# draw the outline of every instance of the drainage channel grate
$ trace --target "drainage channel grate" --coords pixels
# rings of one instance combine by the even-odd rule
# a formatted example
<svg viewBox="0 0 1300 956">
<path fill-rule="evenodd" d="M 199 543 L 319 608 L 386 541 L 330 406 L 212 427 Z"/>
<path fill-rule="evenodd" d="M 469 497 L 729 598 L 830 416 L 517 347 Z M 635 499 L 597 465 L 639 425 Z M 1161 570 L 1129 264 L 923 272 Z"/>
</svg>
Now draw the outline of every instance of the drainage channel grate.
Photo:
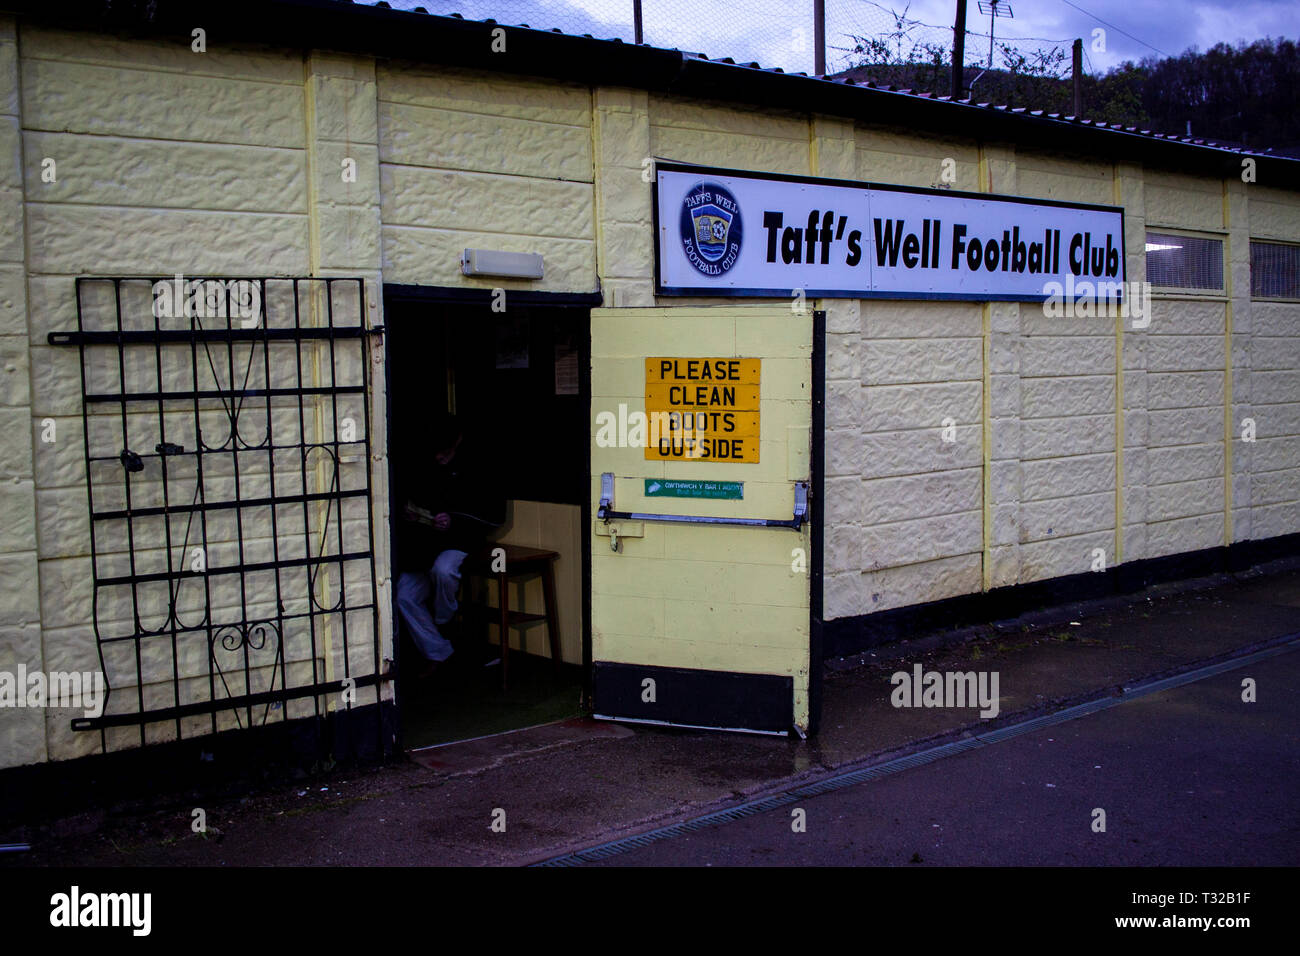
<svg viewBox="0 0 1300 956">
<path fill-rule="evenodd" d="M 868 767 L 845 772 L 826 779 L 685 821 L 535 863 L 536 867 L 570 867 L 605 859 L 667 839 L 763 813 L 795 802 L 874 780 L 1105 710 L 1147 695 L 1193 683 L 1300 647 L 1300 632 L 1279 639 L 1278 643 L 1265 649 L 1179 674 L 1124 689 L 1121 695 L 1093 700 L 979 735 L 954 741 Z"/>
<path fill-rule="evenodd" d="M 661 840 L 770 811 L 797 801 L 801 796 L 791 791 L 780 794 L 661 828 L 541 862 L 533 865 L 546 867 L 561 866 L 572 866 L 603 859 L 652 844 Z"/>
</svg>

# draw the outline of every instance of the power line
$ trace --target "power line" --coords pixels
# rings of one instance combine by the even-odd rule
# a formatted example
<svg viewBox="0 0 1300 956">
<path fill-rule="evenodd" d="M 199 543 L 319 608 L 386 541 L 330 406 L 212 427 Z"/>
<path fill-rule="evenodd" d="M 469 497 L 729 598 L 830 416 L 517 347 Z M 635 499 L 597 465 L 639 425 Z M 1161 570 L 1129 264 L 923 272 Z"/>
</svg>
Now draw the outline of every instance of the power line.
<svg viewBox="0 0 1300 956">
<path fill-rule="evenodd" d="M 1105 25 L 1125 36 L 1151 49 L 1165 57 L 1169 57 L 1170 55 L 1122 29 L 1104 20 L 1074 3 L 1069 0 L 1060 0 L 1064 3 Z"/>
</svg>

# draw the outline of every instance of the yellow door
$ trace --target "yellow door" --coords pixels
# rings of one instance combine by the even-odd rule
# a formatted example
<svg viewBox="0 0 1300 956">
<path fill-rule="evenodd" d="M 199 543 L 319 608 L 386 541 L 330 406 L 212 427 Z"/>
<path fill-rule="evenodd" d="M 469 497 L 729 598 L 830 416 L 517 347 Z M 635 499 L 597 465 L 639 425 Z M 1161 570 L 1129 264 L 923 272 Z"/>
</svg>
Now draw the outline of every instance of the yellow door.
<svg viewBox="0 0 1300 956">
<path fill-rule="evenodd" d="M 597 717 L 778 733 L 806 731 L 809 719 L 810 591 L 810 528 L 807 515 L 812 405 L 813 314 L 784 306 L 598 309 L 591 313 L 592 609 L 593 704 Z"/>
</svg>

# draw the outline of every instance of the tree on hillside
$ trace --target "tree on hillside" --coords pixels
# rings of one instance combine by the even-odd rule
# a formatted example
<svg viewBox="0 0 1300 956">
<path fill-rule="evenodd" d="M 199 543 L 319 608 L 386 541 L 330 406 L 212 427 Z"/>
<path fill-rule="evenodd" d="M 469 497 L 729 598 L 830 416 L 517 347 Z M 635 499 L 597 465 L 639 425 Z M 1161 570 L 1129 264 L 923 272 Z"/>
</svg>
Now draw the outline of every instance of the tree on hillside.
<svg viewBox="0 0 1300 956">
<path fill-rule="evenodd" d="M 1202 54 L 1194 50 L 1163 60 L 1149 58 L 1136 65 L 1128 62 L 1119 67 L 1140 74 L 1139 97 L 1151 123 L 1163 131 L 1183 132 L 1190 119 L 1194 135 L 1224 138 L 1256 148 L 1300 146 L 1300 48 L 1293 39 L 1264 39 L 1248 44 L 1219 44 Z"/>
<path fill-rule="evenodd" d="M 1098 76 L 1084 76 L 1081 83 L 1085 118 L 1169 133 L 1185 133 L 1189 122 L 1196 137 L 1241 143 L 1255 149 L 1300 147 L 1300 45 L 1289 39 L 1262 39 L 1251 43 L 1219 44 L 1204 53 L 1191 49 L 1176 57 L 1127 61 Z M 1061 76 L 1065 63 L 1065 48 L 1052 47 L 1023 51 L 1006 42 L 997 45 L 1000 63 L 993 71 L 966 68 L 966 82 L 974 99 L 1067 114 L 1073 110 L 1071 78 Z M 854 78 L 944 95 L 949 94 L 951 53 L 945 46 L 911 39 L 914 24 L 904 13 L 895 15 L 895 28 L 873 37 L 850 35 L 851 45 L 845 49 L 856 62 L 846 73 Z"/>
</svg>

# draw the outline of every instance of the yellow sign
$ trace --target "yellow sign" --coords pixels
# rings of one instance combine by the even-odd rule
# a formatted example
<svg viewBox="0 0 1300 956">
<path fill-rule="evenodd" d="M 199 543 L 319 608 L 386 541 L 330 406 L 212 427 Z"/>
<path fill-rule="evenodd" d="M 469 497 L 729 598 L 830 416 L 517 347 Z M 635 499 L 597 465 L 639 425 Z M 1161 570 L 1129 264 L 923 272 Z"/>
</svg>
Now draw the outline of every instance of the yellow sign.
<svg viewBox="0 0 1300 956">
<path fill-rule="evenodd" d="M 650 433 L 645 457 L 650 460 L 724 461 L 752 463 L 759 462 L 761 360 L 752 358 L 695 358 L 647 357 L 645 404 Z"/>
</svg>

